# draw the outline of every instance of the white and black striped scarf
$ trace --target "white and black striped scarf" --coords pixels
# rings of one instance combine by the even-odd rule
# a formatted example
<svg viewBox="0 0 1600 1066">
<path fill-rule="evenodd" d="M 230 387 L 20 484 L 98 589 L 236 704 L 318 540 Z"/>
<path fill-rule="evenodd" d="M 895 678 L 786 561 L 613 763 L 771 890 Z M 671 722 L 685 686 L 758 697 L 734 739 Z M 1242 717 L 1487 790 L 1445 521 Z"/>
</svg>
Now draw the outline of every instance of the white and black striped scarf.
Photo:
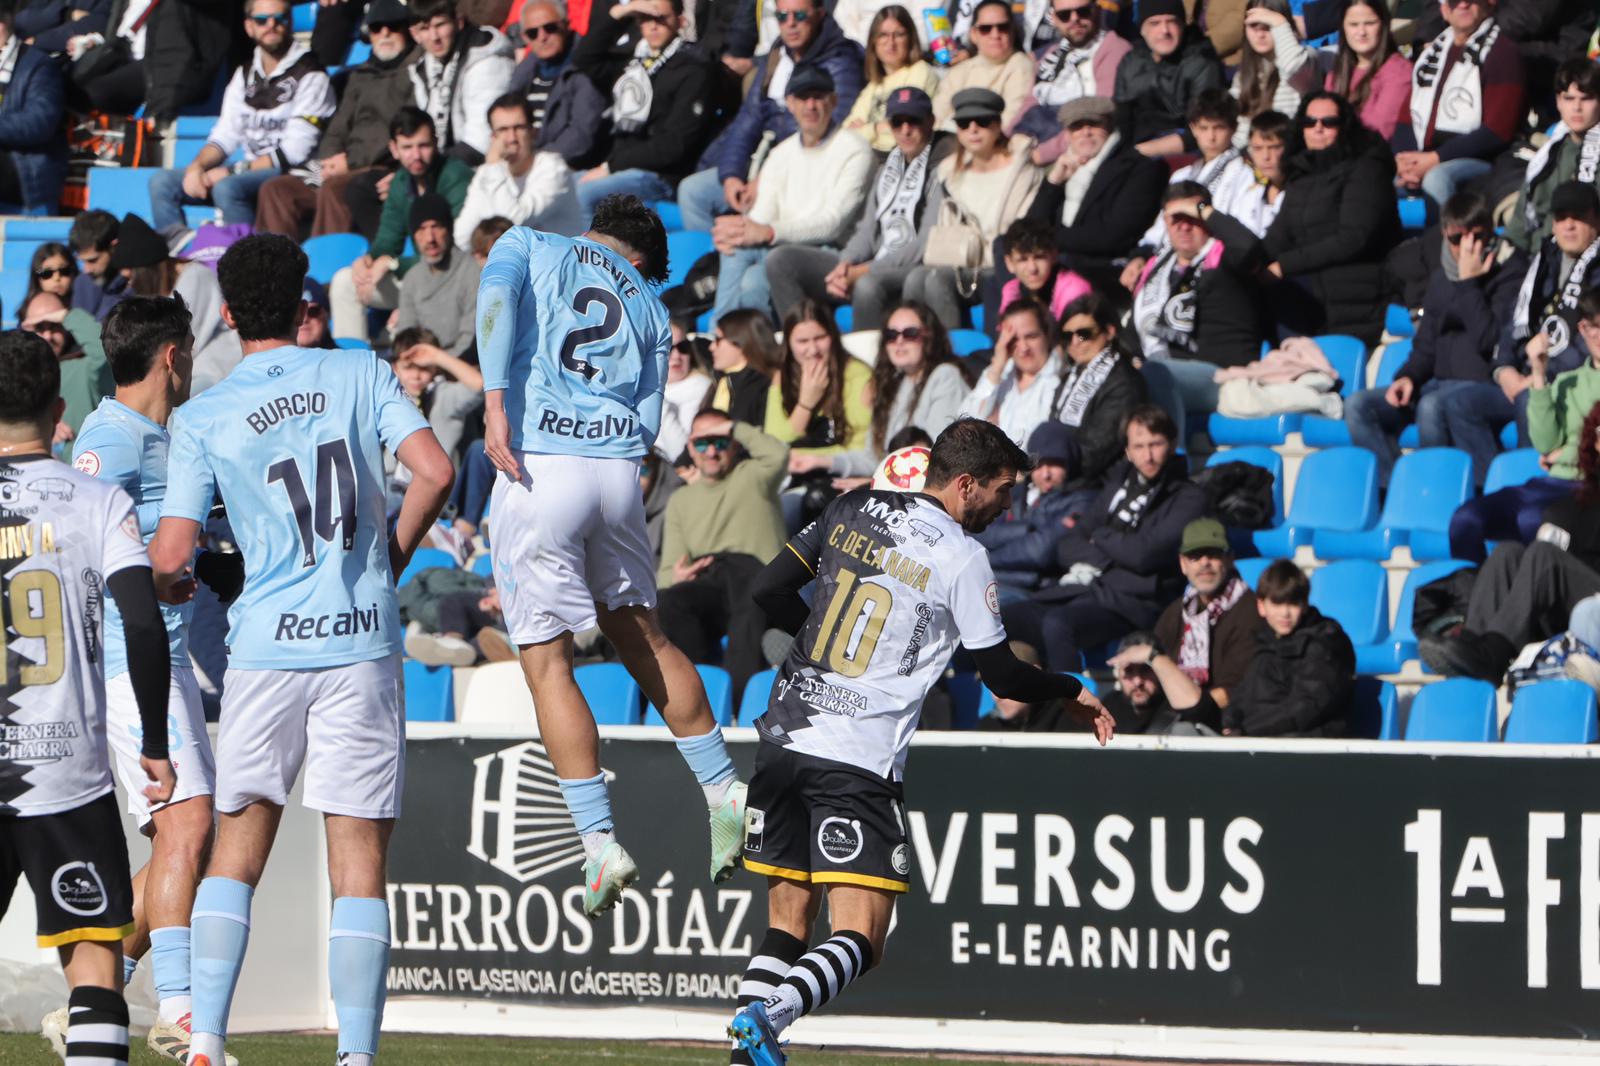
<svg viewBox="0 0 1600 1066">
<path fill-rule="evenodd" d="M 1092 70 L 1085 77 L 1085 67 L 1092 67 L 1094 56 L 1105 39 L 1107 31 L 1102 29 L 1082 48 L 1073 48 L 1064 39 L 1048 50 L 1038 63 L 1033 94 L 1038 105 L 1055 108 L 1082 97 L 1094 95 Z"/>
<path fill-rule="evenodd" d="M 1080 426 L 1088 404 L 1104 383 L 1118 361 L 1119 353 L 1114 346 L 1109 346 L 1087 364 L 1073 364 L 1059 385 L 1052 404 L 1056 419 L 1071 427 Z"/>
<path fill-rule="evenodd" d="M 674 38 L 659 54 L 654 54 L 647 41 L 641 38 L 635 48 L 634 56 L 613 86 L 612 120 L 614 129 L 619 132 L 628 133 L 641 129 L 648 120 L 653 104 L 653 78 L 683 46 L 683 37 Z"/>
<path fill-rule="evenodd" d="M 1553 357 L 1563 352 L 1571 344 L 1573 321 L 1579 298 L 1584 290 L 1584 281 L 1600 250 L 1600 238 L 1596 238 L 1584 251 L 1574 265 L 1566 281 L 1538 313 L 1541 319 L 1539 327 L 1550 338 L 1549 355 Z M 1534 313 L 1533 302 L 1535 294 L 1546 271 L 1559 269 L 1559 264 L 1546 254 L 1555 247 L 1554 242 L 1544 242 L 1537 251 L 1519 290 L 1513 310 L 1513 338 L 1520 342 L 1532 337 Z"/>
<path fill-rule="evenodd" d="M 922 201 L 931 159 L 932 147 L 931 143 L 908 164 L 898 147 L 891 152 L 879 171 L 876 187 L 876 220 L 878 231 L 877 249 L 874 258 L 882 258 L 914 240 L 917 229 L 917 208 Z"/>
<path fill-rule="evenodd" d="M 1571 131 L 1564 123 L 1558 123 L 1552 130 L 1548 138 L 1528 164 L 1523 184 L 1524 190 L 1531 190 L 1553 161 L 1555 152 L 1569 136 Z M 1594 185 L 1600 177 L 1600 123 L 1586 131 L 1581 145 L 1576 180 Z M 1540 221 L 1531 197 L 1527 197 L 1524 207 L 1524 218 L 1530 230 L 1537 229 Z"/>
<path fill-rule="evenodd" d="M 1462 56 L 1451 66 L 1447 76 L 1440 77 L 1454 40 L 1454 31 L 1448 28 L 1424 48 L 1415 66 L 1410 104 L 1411 124 L 1418 149 L 1425 149 L 1430 120 L 1435 131 L 1456 134 L 1470 133 L 1482 125 L 1483 108 L 1482 65 L 1498 39 L 1501 30 L 1497 20 L 1490 18 L 1480 25 L 1463 47 Z"/>
</svg>

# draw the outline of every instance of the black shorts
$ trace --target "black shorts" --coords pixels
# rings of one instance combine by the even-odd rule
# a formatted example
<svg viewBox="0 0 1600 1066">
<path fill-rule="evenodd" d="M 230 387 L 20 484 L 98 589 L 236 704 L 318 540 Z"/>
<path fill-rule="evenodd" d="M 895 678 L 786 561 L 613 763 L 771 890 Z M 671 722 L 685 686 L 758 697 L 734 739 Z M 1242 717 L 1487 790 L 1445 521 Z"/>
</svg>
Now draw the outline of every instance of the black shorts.
<svg viewBox="0 0 1600 1066">
<path fill-rule="evenodd" d="M 126 840 L 114 793 L 108 793 L 82 806 L 56 814 L 28 817 L 0 816 L 0 916 L 8 909 L 19 875 L 25 875 L 35 897 L 38 946 L 46 949 L 80 941 L 119 941 L 133 931 L 133 896 Z"/>
<path fill-rule="evenodd" d="M 750 781 L 747 802 L 747 832 L 743 855 L 746 870 L 802 882 L 851 884 L 899 892 L 908 891 L 910 863 L 901 785 L 849 764 L 792 752 L 788 747 L 764 741 L 758 745 L 754 776 Z"/>
</svg>

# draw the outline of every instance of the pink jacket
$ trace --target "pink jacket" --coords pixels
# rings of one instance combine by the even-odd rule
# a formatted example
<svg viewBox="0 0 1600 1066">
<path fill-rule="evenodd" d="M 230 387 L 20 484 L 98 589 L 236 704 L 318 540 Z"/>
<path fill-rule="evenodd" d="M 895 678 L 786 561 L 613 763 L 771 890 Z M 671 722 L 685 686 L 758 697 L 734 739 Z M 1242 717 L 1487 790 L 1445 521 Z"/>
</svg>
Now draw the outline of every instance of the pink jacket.
<svg viewBox="0 0 1600 1066">
<path fill-rule="evenodd" d="M 1092 291 L 1090 283 L 1072 270 L 1058 269 L 1055 276 L 1050 305 L 1051 314 L 1059 322 L 1065 307 L 1075 299 Z M 1013 277 L 1003 288 L 1000 304 L 1002 315 L 1007 307 L 1022 295 L 1020 282 Z"/>
<path fill-rule="evenodd" d="M 1396 52 L 1376 72 L 1370 92 L 1360 111 L 1360 117 L 1363 123 L 1381 135 L 1385 141 L 1390 139 L 1399 123 L 1409 120 L 1409 100 L 1412 83 L 1412 64 L 1403 56 Z M 1324 89 L 1334 90 L 1334 75 L 1330 71 L 1325 80 Z M 1360 84 L 1361 72 L 1357 73 L 1352 89 Z"/>
<path fill-rule="evenodd" d="M 1117 71 L 1121 62 L 1132 50 L 1131 44 L 1116 33 L 1108 32 L 1093 60 L 1091 66 L 1095 81 L 1097 95 L 1109 99 L 1113 98 Z M 1065 151 L 1068 143 L 1067 134 L 1063 131 L 1038 146 L 1038 163 L 1048 166 Z M 1030 92 L 1007 134 L 1011 132 L 1021 120 L 1023 114 L 1039 104 Z"/>
<path fill-rule="evenodd" d="M 1215 372 L 1214 379 L 1218 384 L 1234 380 L 1252 380 L 1262 384 L 1283 383 L 1291 382 L 1308 373 L 1321 373 L 1337 380 L 1338 374 L 1314 340 L 1308 337 L 1290 337 L 1283 342 L 1281 347 L 1270 351 L 1258 361 L 1244 366 L 1223 368 Z"/>
</svg>

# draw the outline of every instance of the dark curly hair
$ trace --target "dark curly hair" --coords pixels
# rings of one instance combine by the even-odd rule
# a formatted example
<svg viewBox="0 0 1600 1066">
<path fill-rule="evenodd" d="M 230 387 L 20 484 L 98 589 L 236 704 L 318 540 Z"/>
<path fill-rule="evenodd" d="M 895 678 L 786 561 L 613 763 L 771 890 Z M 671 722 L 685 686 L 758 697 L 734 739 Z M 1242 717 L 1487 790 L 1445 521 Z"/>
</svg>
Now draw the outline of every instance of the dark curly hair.
<svg viewBox="0 0 1600 1066">
<path fill-rule="evenodd" d="M 307 257 L 295 240 L 276 234 L 256 234 L 241 239 L 229 247 L 217 264 L 217 279 L 241 341 L 294 340 L 308 262 Z"/>
<path fill-rule="evenodd" d="M 0 332 L 0 424 L 25 425 L 38 421 L 47 411 L 60 392 L 60 365 L 48 342 L 35 334 L 19 330 Z"/>
<path fill-rule="evenodd" d="M 669 267 L 667 242 L 665 228 L 658 215 L 636 196 L 613 194 L 602 199 L 596 205 L 590 227 L 591 232 L 613 238 L 644 258 L 639 271 L 647 281 L 658 283 L 666 281 Z"/>
</svg>

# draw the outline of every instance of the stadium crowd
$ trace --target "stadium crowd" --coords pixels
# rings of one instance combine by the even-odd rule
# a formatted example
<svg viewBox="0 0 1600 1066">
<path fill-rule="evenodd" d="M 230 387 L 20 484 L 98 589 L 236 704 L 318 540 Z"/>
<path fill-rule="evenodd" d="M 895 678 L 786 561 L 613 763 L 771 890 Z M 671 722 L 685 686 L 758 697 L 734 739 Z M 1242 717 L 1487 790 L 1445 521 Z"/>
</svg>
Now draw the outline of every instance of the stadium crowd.
<svg viewBox="0 0 1600 1066">
<path fill-rule="evenodd" d="M 0 199 L 21 214 L 58 214 L 69 166 L 67 128 L 92 114 L 122 123 L 140 105 L 153 126 L 199 106 L 225 77 L 214 125 L 186 164 L 151 176 L 147 204 L 78 213 L 66 242 L 38 245 L 24 302 L 5 313 L 49 341 L 63 363 L 62 447 L 111 386 L 98 326 L 123 295 L 180 294 L 196 314 L 196 391 L 222 379 L 241 359 L 212 270 L 223 247 L 251 230 L 308 239 L 358 233 L 366 249 L 321 282 L 308 280 L 302 345 L 372 347 L 389 360 L 460 469 L 451 510 L 434 543 L 466 565 L 491 523 L 473 306 L 487 250 L 513 224 L 577 236 L 602 197 L 621 192 L 661 205 L 674 233 L 673 335 L 662 427 L 640 482 L 657 543 L 663 627 L 698 662 L 724 665 L 739 692 L 781 652 L 747 595 L 752 574 L 836 494 L 867 483 L 886 458 L 967 416 L 995 421 L 1037 462 L 1010 511 L 981 535 L 997 575 L 996 603 L 1022 652 L 1056 671 L 1109 670 L 1122 730 L 1213 735 L 1344 735 L 1361 656 L 1300 566 L 1282 560 L 1242 575 L 1243 556 L 1323 552 L 1308 536 L 1262 551 L 1250 531 L 1283 525 L 1285 495 L 1225 461 L 1232 427 L 1292 415 L 1365 456 L 1373 504 L 1418 491 L 1403 475 L 1409 450 L 1459 449 L 1464 491 L 1440 556 L 1481 566 L 1433 587 L 1420 655 L 1427 669 L 1500 683 L 1525 644 L 1544 644 L 1527 672 L 1600 681 L 1600 235 L 1600 16 L 1590 0 L 1230 0 L 989 0 L 917 7 L 866 0 L 634 0 L 608 7 L 548 0 L 336 0 L 319 4 L 308 40 L 287 1 L 0 0 Z M 413 581 L 408 651 L 421 661 L 459 666 L 512 657 L 490 580 L 463 570 Z M 1059 709 L 999 704 L 984 729 L 1068 729 Z M 1507 447 L 1536 448 L 1535 466 L 1508 485 L 1494 471 Z"/>
</svg>

